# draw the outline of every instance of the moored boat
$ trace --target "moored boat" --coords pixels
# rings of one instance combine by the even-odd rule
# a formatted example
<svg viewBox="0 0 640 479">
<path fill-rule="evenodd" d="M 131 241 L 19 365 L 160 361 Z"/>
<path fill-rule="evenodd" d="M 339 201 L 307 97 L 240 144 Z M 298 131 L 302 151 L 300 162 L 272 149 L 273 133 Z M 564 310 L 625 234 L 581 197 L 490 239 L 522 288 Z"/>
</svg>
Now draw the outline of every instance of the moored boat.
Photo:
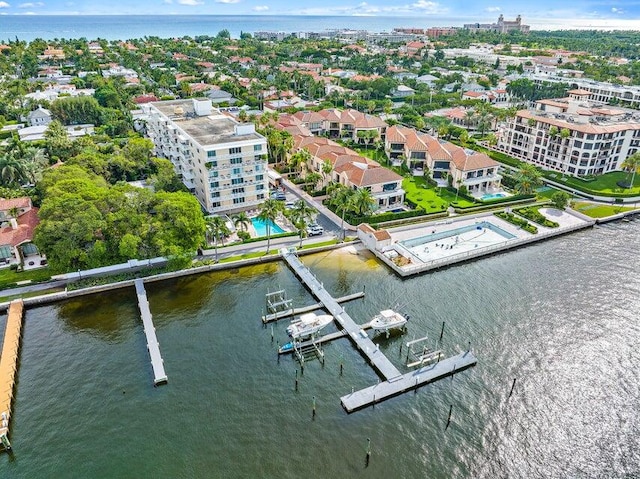
<svg viewBox="0 0 640 479">
<path fill-rule="evenodd" d="M 294 339 L 306 338 L 318 332 L 332 322 L 334 316 L 328 315 L 317 315 L 314 313 L 308 313 L 300 316 L 299 319 L 293 321 L 287 328 L 287 334 Z"/>
<path fill-rule="evenodd" d="M 375 331 L 388 331 L 392 329 L 399 329 L 404 327 L 408 321 L 409 317 L 396 312 L 392 310 L 383 310 L 371 320 L 371 328 Z"/>
</svg>

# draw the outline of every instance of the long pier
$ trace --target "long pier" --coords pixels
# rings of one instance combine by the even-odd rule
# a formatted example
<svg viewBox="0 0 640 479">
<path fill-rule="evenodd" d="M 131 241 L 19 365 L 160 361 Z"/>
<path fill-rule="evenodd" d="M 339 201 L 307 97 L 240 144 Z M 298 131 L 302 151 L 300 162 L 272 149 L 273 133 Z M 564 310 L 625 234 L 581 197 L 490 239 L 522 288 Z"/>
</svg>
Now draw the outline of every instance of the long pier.
<svg viewBox="0 0 640 479">
<path fill-rule="evenodd" d="M 6 450 L 11 448 L 8 438 L 12 402 L 17 369 L 17 364 L 19 351 L 24 309 L 23 301 L 20 299 L 11 302 L 9 307 L 0 361 L 0 443 Z"/>
<path fill-rule="evenodd" d="M 315 304 L 299 308 L 294 308 L 276 312 L 277 313 L 262 316 L 262 320 L 265 324 L 270 322 L 277 321 L 284 318 L 314 311 L 324 307 L 323 303 L 315 303 Z M 365 297 L 365 291 L 355 293 L 335 299 L 335 302 L 342 303 Z"/>
<path fill-rule="evenodd" d="M 454 374 L 475 365 L 477 361 L 476 357 L 470 350 L 460 354 L 403 374 L 398 370 L 370 339 L 364 328 L 371 323 L 358 326 L 308 269 L 301 262 L 294 252 L 284 248 L 279 251 L 282 257 L 288 265 L 313 294 L 334 317 L 342 330 L 326 335 L 315 342 L 316 346 L 320 340 L 324 342 L 343 337 L 349 337 L 355 345 L 371 364 L 386 380 L 378 384 L 352 393 L 341 398 L 341 402 L 345 410 L 350 413 L 437 380 Z M 314 341 L 308 341 L 310 345 Z"/>
<path fill-rule="evenodd" d="M 162 359 L 150 310 L 146 292 L 144 285 L 143 279 L 136 279 L 135 284 L 139 307 L 147 341 L 147 347 L 150 355 L 154 377 L 154 385 L 156 385 L 167 382 L 167 376 L 164 369 L 163 359 Z"/>
<path fill-rule="evenodd" d="M 387 380 L 400 377 L 401 373 L 378 348 L 369 337 L 367 333 L 348 315 L 340 304 L 327 292 L 323 286 L 308 269 L 304 266 L 295 253 L 283 248 L 280 253 L 284 260 L 310 291 L 334 317 L 336 321 L 355 345 L 377 371 Z"/>
<path fill-rule="evenodd" d="M 385 400 L 405 392 L 454 374 L 475 365 L 478 359 L 469 351 L 448 358 L 405 374 L 393 381 L 386 381 L 341 397 L 341 402 L 345 410 L 349 413 Z"/>
</svg>

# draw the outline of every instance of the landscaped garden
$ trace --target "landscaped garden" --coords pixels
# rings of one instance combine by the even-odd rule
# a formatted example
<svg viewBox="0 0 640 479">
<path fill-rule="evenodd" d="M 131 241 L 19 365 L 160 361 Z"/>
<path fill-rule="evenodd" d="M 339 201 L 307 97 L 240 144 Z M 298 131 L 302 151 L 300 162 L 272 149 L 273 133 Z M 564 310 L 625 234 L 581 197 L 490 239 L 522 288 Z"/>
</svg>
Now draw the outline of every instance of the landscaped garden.
<svg viewBox="0 0 640 479">
<path fill-rule="evenodd" d="M 571 177 L 567 176 L 563 177 L 562 173 L 547 171 L 543 174 L 548 179 L 596 196 L 619 196 L 623 197 L 636 196 L 640 196 L 640 175 L 635 175 L 635 177 L 632 188 L 622 188 L 618 183 L 624 184 L 630 182 L 630 173 L 619 171 L 612 172 L 586 179 Z"/>
<path fill-rule="evenodd" d="M 520 228 L 533 234 L 538 234 L 538 228 L 531 224 L 526 220 L 517 216 L 512 213 L 504 212 L 495 212 L 494 215 Z"/>
<path fill-rule="evenodd" d="M 558 223 L 550 220 L 538 211 L 541 206 L 533 206 L 531 207 L 522 208 L 514 210 L 514 212 L 523 217 L 539 225 L 549 228 L 555 228 L 560 227 Z"/>
<path fill-rule="evenodd" d="M 455 202 L 459 207 L 469 207 L 474 206 L 474 203 L 459 196 L 456 201 L 456 194 L 444 188 L 434 187 L 428 184 L 424 177 L 410 177 L 403 180 L 402 187 L 406 193 L 406 199 L 424 209 L 427 213 L 431 213 L 445 210 L 450 204 Z"/>
<path fill-rule="evenodd" d="M 587 202 L 573 202 L 571 206 L 574 210 L 593 218 L 602 218 L 615 215 L 627 211 L 636 209 L 632 207 L 626 207 L 615 205 L 596 204 Z"/>
<path fill-rule="evenodd" d="M 0 288 L 5 288 L 14 285 L 19 282 L 40 282 L 48 280 L 51 278 L 51 271 L 47 268 L 43 268 L 30 270 L 19 272 L 10 268 L 0 269 Z"/>
</svg>

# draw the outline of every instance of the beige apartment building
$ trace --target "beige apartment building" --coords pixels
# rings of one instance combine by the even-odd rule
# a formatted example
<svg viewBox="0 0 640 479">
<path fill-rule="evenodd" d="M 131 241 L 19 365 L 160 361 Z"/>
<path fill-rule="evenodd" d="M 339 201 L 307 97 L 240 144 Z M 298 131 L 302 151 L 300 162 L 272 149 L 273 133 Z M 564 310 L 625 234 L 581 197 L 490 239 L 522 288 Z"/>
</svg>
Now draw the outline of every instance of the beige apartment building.
<svg viewBox="0 0 640 479">
<path fill-rule="evenodd" d="M 499 134 L 498 148 L 515 157 L 544 168 L 573 176 L 597 175 L 620 169 L 620 165 L 627 157 L 640 150 L 640 113 L 636 111 L 617 107 L 594 105 L 587 100 L 590 93 L 580 89 L 569 91 L 568 98 L 538 100 L 535 109 L 518 111 L 515 117 Z"/>
<path fill-rule="evenodd" d="M 214 109 L 210 99 L 195 99 L 152 102 L 141 106 L 147 115 L 147 134 L 154 144 L 156 155 L 170 160 L 182 181 L 197 198 L 207 213 L 233 212 L 248 209 L 262 203 L 268 196 L 267 155 L 267 143 L 265 137 L 256 132 L 254 123 L 240 123 Z"/>
</svg>

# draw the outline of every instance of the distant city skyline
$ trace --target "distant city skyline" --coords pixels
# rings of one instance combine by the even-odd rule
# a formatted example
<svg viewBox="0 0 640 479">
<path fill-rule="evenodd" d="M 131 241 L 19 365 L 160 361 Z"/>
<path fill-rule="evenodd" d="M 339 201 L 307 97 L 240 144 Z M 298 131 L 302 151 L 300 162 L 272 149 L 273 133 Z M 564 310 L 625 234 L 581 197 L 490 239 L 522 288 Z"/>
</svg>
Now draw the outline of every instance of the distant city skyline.
<svg viewBox="0 0 640 479">
<path fill-rule="evenodd" d="M 33 1 L 0 0 L 0 15 L 184 15 L 188 14 L 203 15 L 322 15 L 387 17 L 402 16 L 416 17 L 416 24 L 421 26 L 434 25 L 458 25 L 470 21 L 486 22 L 495 21 L 501 13 L 508 20 L 522 14 L 523 22 L 535 28 L 578 28 L 583 27 L 640 29 L 640 4 L 635 2 L 608 0 L 571 1 L 562 3 L 550 0 L 542 0 L 534 3 L 521 0 L 509 3 L 492 0 L 481 0 L 471 3 L 461 0 L 444 1 L 426 0 L 374 0 L 364 1 L 326 0 L 319 2 L 300 0 L 293 5 L 287 0 L 140 0 L 136 2 L 117 0 L 104 4 L 93 1 L 79 0 L 59 0 Z"/>
</svg>

